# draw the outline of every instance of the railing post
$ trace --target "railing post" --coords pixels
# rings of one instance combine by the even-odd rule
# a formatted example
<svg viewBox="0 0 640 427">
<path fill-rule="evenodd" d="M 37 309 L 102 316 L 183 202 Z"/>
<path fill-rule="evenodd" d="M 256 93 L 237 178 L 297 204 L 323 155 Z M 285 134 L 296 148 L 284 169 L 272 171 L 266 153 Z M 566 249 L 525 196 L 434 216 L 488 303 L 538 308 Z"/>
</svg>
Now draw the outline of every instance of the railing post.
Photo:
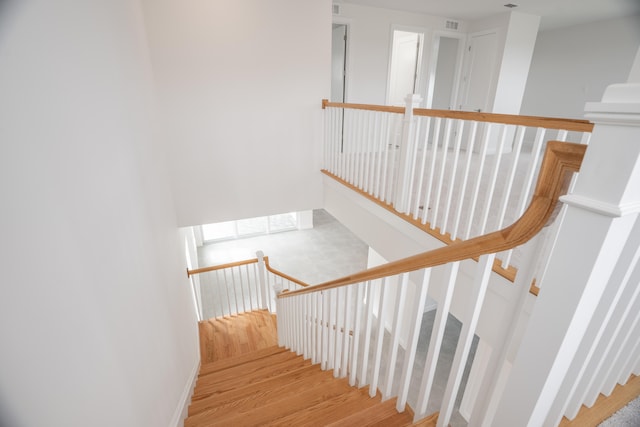
<svg viewBox="0 0 640 427">
<path fill-rule="evenodd" d="M 257 251 L 256 256 L 258 259 L 258 279 L 259 287 L 261 295 L 262 306 L 260 308 L 264 309 L 268 309 L 270 312 L 274 312 L 275 306 L 272 308 L 270 303 L 271 299 L 271 293 L 267 283 L 266 276 L 266 268 L 264 258 L 264 253 L 261 251 Z"/>
<path fill-rule="evenodd" d="M 637 82 L 608 86 L 601 103 L 587 103 L 585 116 L 596 123 L 591 140 L 573 193 L 562 198 L 568 207 L 549 261 L 546 274 L 519 351 L 497 410 L 493 426 L 531 426 L 556 425 L 562 416 L 568 397 L 561 392 L 568 384 L 579 384 L 580 377 L 599 344 L 614 339 L 601 331 L 612 318 L 611 314 L 617 304 L 623 305 L 630 303 L 619 297 L 621 280 L 617 280 L 617 275 L 634 266 L 625 262 L 629 239 L 633 239 L 640 209 L 640 61 L 636 60 Z M 626 352 L 624 348 L 613 349 L 613 360 Z M 594 379 L 602 374 L 598 371 L 589 371 L 586 376 Z M 611 377 L 605 372 L 608 378 L 624 382 L 623 376 Z M 606 361 L 605 366 L 613 366 L 612 361 Z M 572 393 L 586 393 L 583 388 Z"/>
<path fill-rule="evenodd" d="M 396 187 L 394 205 L 395 209 L 402 213 L 407 213 L 409 209 L 410 196 L 409 191 L 410 185 L 412 178 L 412 166 L 415 161 L 414 157 L 416 138 L 416 119 L 413 114 L 413 109 L 418 107 L 422 99 L 418 94 L 410 94 L 405 98 L 406 104 L 400 146 L 400 152 L 399 167 L 397 173 Z"/>
</svg>

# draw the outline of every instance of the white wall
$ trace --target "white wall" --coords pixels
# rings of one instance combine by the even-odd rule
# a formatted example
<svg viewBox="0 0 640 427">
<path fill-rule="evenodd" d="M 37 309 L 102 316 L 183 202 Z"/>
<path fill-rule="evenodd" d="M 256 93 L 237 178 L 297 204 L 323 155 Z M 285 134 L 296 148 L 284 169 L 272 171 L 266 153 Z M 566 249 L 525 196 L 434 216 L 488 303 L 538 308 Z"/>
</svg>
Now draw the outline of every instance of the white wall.
<svg viewBox="0 0 640 427">
<path fill-rule="evenodd" d="M 177 421 L 198 361 L 196 318 L 183 264 L 184 250 L 179 240 L 162 150 L 154 143 L 151 75 L 140 8 L 136 1 L 124 0 L 31 0 L 0 2 L 0 280 L 0 425 L 13 427 L 168 426 Z"/>
<path fill-rule="evenodd" d="M 236 0 L 232 1 L 166 0 L 143 0 L 164 123 L 163 136 L 168 146 L 173 188 L 179 225 L 185 226 L 317 208 L 321 206 L 321 99 L 330 96 L 331 4 L 329 0 Z"/>
<path fill-rule="evenodd" d="M 611 84 L 626 81 L 627 77 L 640 43 L 640 16 L 636 16 L 546 31 L 539 33 L 535 48 L 521 112 L 527 115 L 537 115 L 576 118 L 583 118 L 585 102 L 600 100 L 606 87 Z"/>
<path fill-rule="evenodd" d="M 423 70 L 420 80 L 420 89 L 426 88 L 427 65 L 430 61 L 429 54 L 433 41 L 433 30 L 445 30 L 446 18 L 428 15 L 403 12 L 393 10 L 361 6 L 350 4 L 340 4 L 339 22 L 348 22 L 350 26 L 350 33 L 347 84 L 347 102 L 385 104 L 388 79 L 392 31 L 394 27 L 400 30 L 425 31 L 425 45 L 427 52 L 423 58 Z M 465 23 L 461 21 L 459 29 L 460 33 L 465 31 Z"/>
</svg>

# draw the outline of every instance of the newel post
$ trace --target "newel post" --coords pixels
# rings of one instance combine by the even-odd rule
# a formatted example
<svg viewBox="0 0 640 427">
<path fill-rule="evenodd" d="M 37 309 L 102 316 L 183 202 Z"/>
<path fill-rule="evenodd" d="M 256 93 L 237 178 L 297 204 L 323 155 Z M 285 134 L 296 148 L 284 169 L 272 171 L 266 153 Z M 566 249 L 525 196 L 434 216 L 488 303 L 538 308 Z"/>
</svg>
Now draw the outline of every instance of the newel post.
<svg viewBox="0 0 640 427">
<path fill-rule="evenodd" d="M 416 119 L 412 111 L 418 107 L 422 99 L 418 94 L 409 94 L 405 99 L 406 103 L 400 146 L 400 159 L 396 184 L 394 206 L 396 210 L 402 213 L 406 213 L 409 209 L 410 191 L 413 165 L 415 161 L 416 127 Z"/>
<path fill-rule="evenodd" d="M 579 369 L 587 365 L 599 340 L 607 337 L 593 333 L 599 326 L 595 319 L 610 321 L 605 315 L 620 293 L 621 281 L 616 278 L 620 269 L 630 268 L 625 263 L 631 243 L 639 237 L 636 223 L 640 209 L 640 73 L 636 71 L 637 81 L 609 86 L 600 102 L 586 104 L 586 118 L 595 123 L 593 134 L 573 193 L 563 197 L 562 201 L 568 205 L 540 292 L 493 421 L 490 425 L 501 426 L 556 426 L 569 405 L 564 390 L 568 387 L 576 387 L 575 377 L 596 375 Z"/>
<path fill-rule="evenodd" d="M 258 280 L 260 292 L 261 302 L 262 300 L 261 309 L 267 309 L 271 312 L 273 312 L 270 302 L 271 300 L 271 293 L 269 292 L 268 285 L 266 278 L 266 269 L 264 257 L 264 253 L 261 251 L 257 251 L 256 256 L 258 260 Z"/>
</svg>

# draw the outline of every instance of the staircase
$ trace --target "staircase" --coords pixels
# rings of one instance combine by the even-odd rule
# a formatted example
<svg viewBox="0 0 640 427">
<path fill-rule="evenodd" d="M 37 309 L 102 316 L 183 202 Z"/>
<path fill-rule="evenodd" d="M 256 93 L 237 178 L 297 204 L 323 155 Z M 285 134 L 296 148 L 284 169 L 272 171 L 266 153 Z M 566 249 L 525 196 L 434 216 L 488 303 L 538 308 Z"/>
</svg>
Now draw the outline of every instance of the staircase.
<svg viewBox="0 0 640 427">
<path fill-rule="evenodd" d="M 349 386 L 347 380 L 334 378 L 331 371 L 322 371 L 320 367 L 284 348 L 278 347 L 274 341 L 275 334 L 264 331 L 275 324 L 274 317 L 265 311 L 256 311 L 228 318 L 218 318 L 200 322 L 201 354 L 205 354 L 184 427 L 215 426 L 295 425 L 338 426 L 412 426 L 412 414 L 408 412 L 398 413 L 395 408 L 395 398 L 382 402 L 380 394 L 371 399 L 366 388 L 359 389 Z M 216 352 L 211 347 L 223 347 L 225 357 L 215 357 Z M 435 419 L 426 419 L 415 425 L 427 426 L 435 424 Z M 254 334 L 257 329 L 262 329 L 265 335 Z"/>
</svg>

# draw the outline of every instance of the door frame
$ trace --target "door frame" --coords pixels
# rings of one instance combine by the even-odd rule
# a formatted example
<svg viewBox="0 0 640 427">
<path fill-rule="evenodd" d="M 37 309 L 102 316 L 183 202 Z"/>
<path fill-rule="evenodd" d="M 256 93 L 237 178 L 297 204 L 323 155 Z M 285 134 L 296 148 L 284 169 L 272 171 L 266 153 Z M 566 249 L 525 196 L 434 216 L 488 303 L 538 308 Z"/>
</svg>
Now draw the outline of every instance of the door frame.
<svg viewBox="0 0 640 427">
<path fill-rule="evenodd" d="M 345 103 L 349 102 L 351 98 L 350 93 L 350 72 L 352 59 L 351 50 L 353 34 L 352 19 L 338 16 L 333 16 L 332 24 L 345 25 L 346 29 L 345 32 L 347 40 L 345 46 L 345 67 L 344 74 L 345 72 L 344 83 L 344 101 Z"/>
</svg>

